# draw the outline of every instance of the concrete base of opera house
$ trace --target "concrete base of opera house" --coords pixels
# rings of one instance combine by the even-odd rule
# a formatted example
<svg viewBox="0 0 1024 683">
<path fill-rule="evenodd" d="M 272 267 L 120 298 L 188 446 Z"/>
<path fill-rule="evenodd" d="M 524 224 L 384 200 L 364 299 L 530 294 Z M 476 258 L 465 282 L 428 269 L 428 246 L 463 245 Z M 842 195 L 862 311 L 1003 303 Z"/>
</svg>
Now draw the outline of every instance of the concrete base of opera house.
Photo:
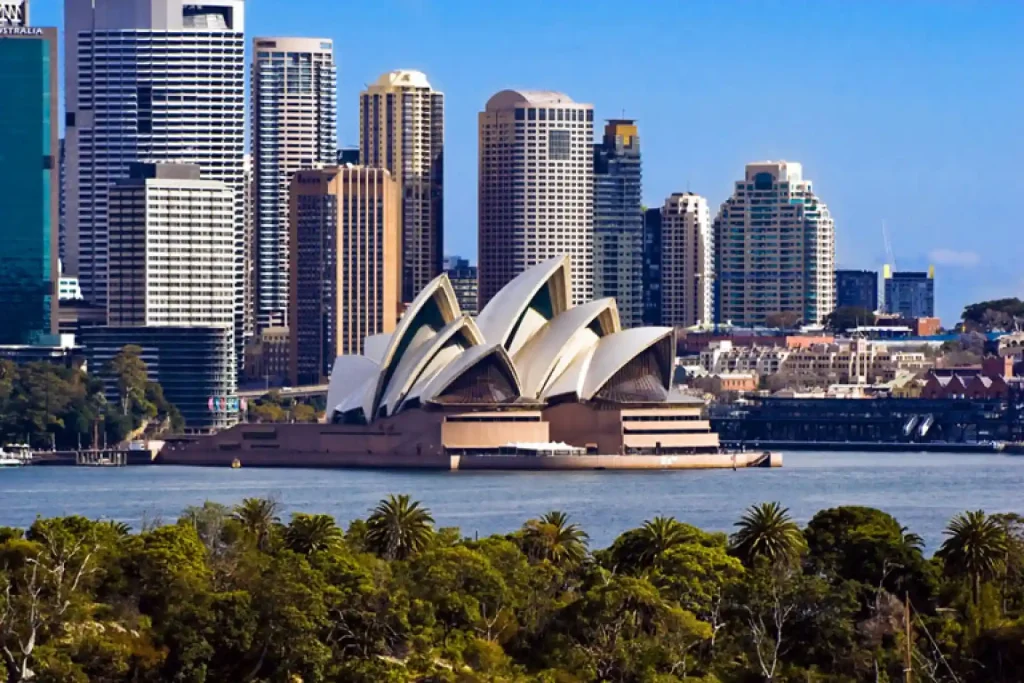
<svg viewBox="0 0 1024 683">
<path fill-rule="evenodd" d="M 259 467 L 387 468 L 453 470 L 647 470 L 771 467 L 782 466 L 782 454 L 764 451 L 730 452 L 723 450 L 697 405 L 621 406 L 571 403 L 539 409 L 469 410 L 465 408 L 412 410 L 365 425 L 329 424 L 241 424 L 215 435 L 168 441 L 156 459 L 156 464 Z M 528 443 L 536 452 L 520 447 Z"/>
</svg>

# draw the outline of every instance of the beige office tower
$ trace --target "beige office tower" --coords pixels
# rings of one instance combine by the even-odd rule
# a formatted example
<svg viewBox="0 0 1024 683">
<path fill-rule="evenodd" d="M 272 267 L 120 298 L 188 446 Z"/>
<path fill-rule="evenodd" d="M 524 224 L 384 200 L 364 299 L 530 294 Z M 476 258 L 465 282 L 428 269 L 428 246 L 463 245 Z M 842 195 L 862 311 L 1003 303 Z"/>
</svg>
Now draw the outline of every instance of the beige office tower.
<svg viewBox="0 0 1024 683">
<path fill-rule="evenodd" d="M 244 247 L 242 275 L 243 283 L 243 318 L 242 325 L 244 340 L 249 341 L 255 339 L 255 309 L 256 303 L 255 262 L 256 254 L 254 216 L 255 209 L 254 202 L 254 173 L 252 153 L 245 153 L 243 160 L 243 243 Z"/>
<path fill-rule="evenodd" d="M 258 329 L 285 326 L 288 317 L 289 283 L 288 205 L 290 177 L 299 170 L 335 165 L 337 150 L 336 119 L 336 71 L 332 41 L 321 38 L 270 37 L 253 39 L 251 146 L 254 159 L 255 286 Z"/>
<path fill-rule="evenodd" d="M 707 199 L 691 192 L 671 194 L 662 208 L 661 246 L 662 300 L 662 324 L 680 327 L 710 324 L 713 317 L 713 238 Z"/>
<path fill-rule="evenodd" d="M 565 94 L 550 91 L 506 90 L 493 95 L 479 116 L 479 155 L 478 192 L 479 304 L 480 310 L 508 282 L 528 268 L 556 256 L 569 255 L 571 260 L 574 305 L 591 301 L 593 293 L 593 106 L 575 102 Z"/>
<path fill-rule="evenodd" d="M 396 70 L 383 75 L 360 95 L 360 160 L 363 165 L 387 169 L 399 186 L 400 228 L 402 239 L 402 301 L 408 303 L 441 271 L 443 254 L 443 185 L 444 95 L 432 88 L 425 74 L 412 70 Z"/>
<path fill-rule="evenodd" d="M 733 196 L 723 203 L 714 224 L 715 247 L 716 321 L 746 326 L 821 323 L 834 307 L 835 228 L 832 218 L 826 206 L 813 191 L 811 182 L 803 178 L 800 163 L 767 161 L 747 164 L 744 179 L 736 183 Z"/>
<path fill-rule="evenodd" d="M 200 169 L 198 165 L 148 164 L 131 164 L 128 178 L 116 182 L 108 192 L 109 273 L 108 324 L 112 326 L 195 326 L 233 328 L 235 320 L 234 259 L 235 229 L 235 193 L 225 182 L 200 180 Z"/>
<path fill-rule="evenodd" d="M 363 353 L 365 337 L 393 331 L 399 316 L 401 287 L 398 185 L 386 169 L 349 165 L 295 173 L 290 188 L 291 271 L 289 317 L 290 339 L 289 373 L 292 384 L 317 384 L 327 381 L 336 356 Z"/>
</svg>

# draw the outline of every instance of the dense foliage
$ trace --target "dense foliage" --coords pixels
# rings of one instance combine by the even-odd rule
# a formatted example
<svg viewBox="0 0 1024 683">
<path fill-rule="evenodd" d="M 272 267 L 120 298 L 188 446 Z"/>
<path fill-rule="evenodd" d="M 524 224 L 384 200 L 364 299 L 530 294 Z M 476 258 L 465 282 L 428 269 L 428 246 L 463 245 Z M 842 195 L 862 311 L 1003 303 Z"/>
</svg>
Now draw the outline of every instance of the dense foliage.
<svg viewBox="0 0 1024 683">
<path fill-rule="evenodd" d="M 134 430 L 150 424 L 178 432 L 184 426 L 179 411 L 165 399 L 160 385 L 149 380 L 145 362 L 138 356 L 142 349 L 127 345 L 103 371 L 118 386 L 119 404 L 107 403 L 102 382 L 96 375 L 90 375 L 78 368 L 69 368 L 45 362 L 36 362 L 20 365 L 0 359 L 0 445 L 25 442 L 36 448 L 70 449 L 106 443 L 115 444 L 123 440 Z"/>
<path fill-rule="evenodd" d="M 1017 298 L 1006 298 L 995 300 L 983 301 L 965 306 L 962 316 L 963 321 L 969 329 L 978 330 L 1001 330 L 1005 331 L 1017 329 L 1024 320 L 1024 302 Z"/>
<path fill-rule="evenodd" d="M 453 529 L 435 529 L 430 511 L 406 496 L 392 496 L 344 531 L 327 515 L 293 514 L 286 525 L 275 500 L 247 499 L 233 509 L 212 503 L 186 510 L 177 523 L 132 532 L 123 524 L 72 517 L 38 520 L 27 530 L 0 528 L 0 680 L 46 683 L 125 682 L 526 682 L 810 682 L 902 681 L 908 654 L 916 681 L 1020 682 L 1024 664 L 1024 518 L 969 511 L 949 522 L 946 541 L 931 560 L 923 556 L 921 540 L 884 512 L 855 506 L 823 510 L 801 529 L 777 503 L 753 507 L 737 522 L 735 534 L 708 533 L 670 517 L 657 517 L 621 535 L 606 549 L 590 551 L 586 533 L 561 512 L 549 512 L 508 535 L 468 540 Z"/>
</svg>

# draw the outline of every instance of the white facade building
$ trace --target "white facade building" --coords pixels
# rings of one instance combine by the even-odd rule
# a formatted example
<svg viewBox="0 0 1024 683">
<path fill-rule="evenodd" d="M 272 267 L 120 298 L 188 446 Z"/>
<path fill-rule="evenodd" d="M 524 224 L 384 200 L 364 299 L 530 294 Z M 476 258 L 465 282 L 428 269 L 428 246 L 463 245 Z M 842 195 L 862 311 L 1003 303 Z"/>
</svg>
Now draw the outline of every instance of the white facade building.
<svg viewBox="0 0 1024 683">
<path fill-rule="evenodd" d="M 572 301 L 576 306 L 593 299 L 593 105 L 575 102 L 565 94 L 550 91 L 504 90 L 492 96 L 479 116 L 479 172 L 478 179 L 479 305 L 482 309 L 510 280 L 535 265 L 566 254 L 571 258 Z"/>
<path fill-rule="evenodd" d="M 444 94 L 433 89 L 424 73 L 413 70 L 395 70 L 383 75 L 360 94 L 360 161 L 362 165 L 387 169 L 398 184 L 401 205 L 400 222 L 402 245 L 402 277 L 401 302 L 408 303 L 442 270 L 443 248 L 443 190 Z"/>
<path fill-rule="evenodd" d="M 127 176 L 130 162 L 189 163 L 199 165 L 204 180 L 223 182 L 234 197 L 233 235 L 224 269 L 225 290 L 233 300 L 236 349 L 241 347 L 245 334 L 243 167 L 245 117 L 244 0 L 93 0 L 65 0 L 65 75 L 67 171 L 67 272 L 78 276 L 85 299 L 94 304 L 108 304 L 108 269 L 107 196 L 112 183 Z"/>
<path fill-rule="evenodd" d="M 287 325 L 289 293 L 289 182 L 296 171 L 334 164 L 337 152 L 336 115 L 337 104 L 336 73 L 332 41 L 321 38 L 299 38 L 271 37 L 254 39 L 252 71 L 252 149 L 254 165 L 255 275 L 258 326 L 262 329 Z"/>
<path fill-rule="evenodd" d="M 671 194 L 662 208 L 661 240 L 662 306 L 662 324 L 680 327 L 709 324 L 713 321 L 713 237 L 707 200 L 702 196 L 687 192 Z"/>
<path fill-rule="evenodd" d="M 833 309 L 835 300 L 835 236 L 834 223 L 826 206 L 813 191 L 811 182 L 802 178 L 802 167 L 798 162 L 769 162 L 747 164 L 744 179 L 736 183 L 733 195 L 723 203 L 714 224 L 716 296 L 716 317 L 718 322 L 746 326 L 765 326 L 772 314 L 787 313 L 806 324 L 820 324 Z"/>
<path fill-rule="evenodd" d="M 108 198 L 110 252 L 108 322 L 110 326 L 193 326 L 234 328 L 234 192 L 221 182 L 201 180 L 197 166 L 138 164 L 133 167 L 132 177 L 118 181 L 110 190 Z"/>
</svg>

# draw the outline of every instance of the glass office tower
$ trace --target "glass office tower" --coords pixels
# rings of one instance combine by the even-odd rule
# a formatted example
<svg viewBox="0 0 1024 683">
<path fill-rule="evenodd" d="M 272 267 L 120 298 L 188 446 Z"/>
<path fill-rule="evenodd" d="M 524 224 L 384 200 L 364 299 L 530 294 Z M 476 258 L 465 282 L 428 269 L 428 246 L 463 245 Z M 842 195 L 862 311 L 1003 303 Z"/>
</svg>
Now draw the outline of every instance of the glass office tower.
<svg viewBox="0 0 1024 683">
<path fill-rule="evenodd" d="M 59 184 L 57 156 L 58 142 L 57 32 L 55 28 L 1 27 L 0 32 L 0 143 L 0 187 L 4 187 L 4 200 L 0 204 L 0 326 L 0 344 L 22 344 L 43 343 L 57 331 L 57 240 Z"/>
</svg>

